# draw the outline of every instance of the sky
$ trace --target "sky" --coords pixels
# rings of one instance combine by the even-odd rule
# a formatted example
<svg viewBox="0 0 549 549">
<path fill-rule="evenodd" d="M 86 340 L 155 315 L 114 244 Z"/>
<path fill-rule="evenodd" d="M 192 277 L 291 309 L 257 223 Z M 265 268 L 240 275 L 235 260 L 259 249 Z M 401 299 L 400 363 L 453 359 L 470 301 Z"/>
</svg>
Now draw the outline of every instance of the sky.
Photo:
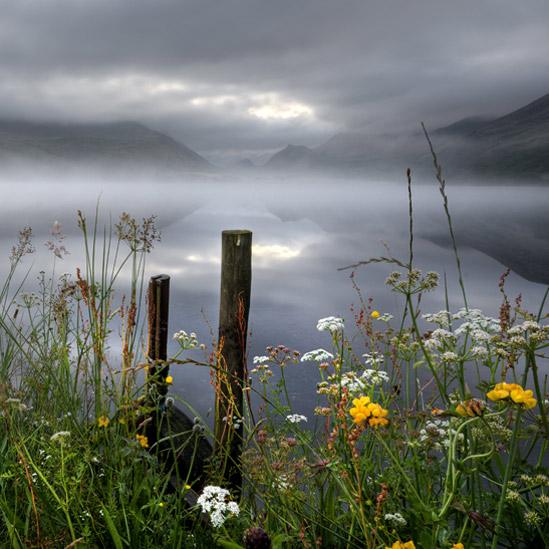
<svg viewBox="0 0 549 549">
<path fill-rule="evenodd" d="M 210 159 L 258 158 L 289 143 L 316 146 L 338 132 L 394 134 L 417 130 L 420 120 L 432 127 L 444 125 L 470 115 L 501 115 L 549 92 L 549 1 L 537 0 L 291 0 L 0 0 L 0 113 L 2 117 L 64 121 L 136 120 L 173 136 Z"/>
</svg>

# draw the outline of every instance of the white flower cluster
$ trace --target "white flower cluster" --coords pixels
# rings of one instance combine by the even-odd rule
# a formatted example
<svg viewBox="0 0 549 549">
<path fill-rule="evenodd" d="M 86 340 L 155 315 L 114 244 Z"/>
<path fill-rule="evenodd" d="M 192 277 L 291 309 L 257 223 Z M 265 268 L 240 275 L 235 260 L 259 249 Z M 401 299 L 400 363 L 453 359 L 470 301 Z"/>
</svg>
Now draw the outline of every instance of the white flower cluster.
<svg viewBox="0 0 549 549">
<path fill-rule="evenodd" d="M 177 341 L 180 345 L 182 349 L 188 350 L 200 347 L 201 349 L 205 348 L 205 345 L 199 343 L 196 334 L 192 331 L 189 335 L 185 330 L 180 330 L 173 335 L 173 339 Z"/>
<path fill-rule="evenodd" d="M 272 357 L 263 355 L 264 356 L 254 356 L 253 360 L 253 364 L 264 364 L 270 361 Z"/>
<path fill-rule="evenodd" d="M 239 430 L 242 425 L 243 421 L 242 419 L 235 415 L 234 417 L 233 415 L 229 424 L 229 425 L 233 424 L 232 425 L 235 430 Z M 227 422 L 229 418 L 225 415 L 222 419 L 222 421 L 226 423 Z"/>
<path fill-rule="evenodd" d="M 69 437 L 71 433 L 68 431 L 60 431 L 55 433 L 50 437 L 50 441 L 54 442 L 63 443 L 65 438 Z"/>
<path fill-rule="evenodd" d="M 213 527 L 217 528 L 221 527 L 230 516 L 238 516 L 240 512 L 239 505 L 235 502 L 229 501 L 230 495 L 229 491 L 223 488 L 216 486 L 206 486 L 203 490 L 202 494 L 197 498 L 197 503 L 201 508 L 203 513 L 208 513 Z"/>
<path fill-rule="evenodd" d="M 343 319 L 338 317 L 331 316 L 319 319 L 317 323 L 317 330 L 322 331 L 328 331 L 332 334 L 342 332 L 344 328 L 344 323 Z"/>
<path fill-rule="evenodd" d="M 328 362 L 334 359 L 334 355 L 331 353 L 321 348 L 314 350 L 305 353 L 301 358 L 301 362 L 305 362 L 314 361 L 320 363 Z"/>
<path fill-rule="evenodd" d="M 397 528 L 406 526 L 407 522 L 405 518 L 399 513 L 386 513 L 384 516 L 384 520 L 389 523 L 393 526 Z"/>
<path fill-rule="evenodd" d="M 534 321 L 525 321 L 522 323 L 514 326 L 507 331 L 510 336 L 520 335 L 524 335 L 524 332 L 531 331 L 529 332 L 538 331 L 544 328 Z"/>
<path fill-rule="evenodd" d="M 450 437 L 454 435 L 455 431 L 451 426 L 449 421 L 440 419 L 434 419 L 428 421 L 423 429 L 420 430 L 419 435 L 419 441 L 427 446 L 439 451 L 443 451 L 449 448 L 450 442 Z M 461 432 L 458 436 L 459 440 L 463 440 L 463 435 Z"/>
<path fill-rule="evenodd" d="M 288 422 L 296 424 L 302 422 L 307 422 L 307 417 L 303 415 L 297 414 L 292 414 L 285 417 Z"/>
<path fill-rule="evenodd" d="M 494 334 L 500 332 L 500 323 L 498 319 L 492 318 L 484 315 L 480 309 L 468 309 L 462 308 L 452 316 L 453 320 L 463 320 L 462 324 L 454 331 L 456 336 L 467 333 L 471 334 L 473 338 L 478 341 L 487 341 Z"/>
<path fill-rule="evenodd" d="M 341 386 L 347 389 L 351 395 L 359 394 L 364 392 L 366 388 L 365 384 L 362 379 L 358 377 L 354 372 L 347 372 L 342 375 L 340 380 Z M 328 379 L 332 381 L 336 380 L 336 376 L 330 376 Z M 337 390 L 337 385 L 333 385 L 334 389 Z"/>
<path fill-rule="evenodd" d="M 452 316 L 450 312 L 445 310 L 442 310 L 437 313 L 423 314 L 422 318 L 429 322 L 437 324 L 442 328 L 448 329 L 450 327 L 451 323 Z"/>
<path fill-rule="evenodd" d="M 367 369 L 362 373 L 361 378 L 366 385 L 373 386 L 377 386 L 390 381 L 390 377 L 386 372 L 373 369 Z"/>
<path fill-rule="evenodd" d="M 362 355 L 365 360 L 365 364 L 375 366 L 382 364 L 384 362 L 384 358 L 382 354 L 375 351 L 372 351 L 372 353 L 366 353 Z"/>
</svg>

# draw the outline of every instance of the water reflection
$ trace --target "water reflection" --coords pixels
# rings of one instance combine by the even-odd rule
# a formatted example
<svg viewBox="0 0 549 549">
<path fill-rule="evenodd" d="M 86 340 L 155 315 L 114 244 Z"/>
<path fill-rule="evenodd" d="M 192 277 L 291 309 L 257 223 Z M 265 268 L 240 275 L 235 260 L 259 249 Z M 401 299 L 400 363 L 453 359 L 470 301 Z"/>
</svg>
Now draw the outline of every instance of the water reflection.
<svg viewBox="0 0 549 549">
<path fill-rule="evenodd" d="M 74 218 L 78 208 L 92 217 L 98 202 L 104 224 L 124 210 L 136 216 L 157 215 L 163 239 L 149 258 L 147 274 L 167 273 L 172 277 L 171 332 L 181 329 L 197 332 L 201 341 L 209 341 L 217 323 L 221 233 L 225 229 L 246 228 L 254 231 L 250 355 L 263 354 L 264 347 L 281 343 L 302 351 L 329 346 L 329 337 L 316 331 L 316 319 L 335 314 L 353 321 L 349 306 L 358 299 L 347 272 L 338 268 L 372 256 L 391 255 L 406 260 L 408 251 L 407 195 L 404 182 L 323 179 L 217 178 L 166 183 L 159 181 L 106 181 L 93 178 L 59 181 L 4 180 L 1 184 L 0 247 L 6 258 L 19 228 L 27 224 L 33 227 L 37 252 L 33 259 L 35 272 L 51 263 L 49 251 L 41 245 L 56 219 L 68 235 L 65 244 L 71 254 L 56 264 L 56 272 L 73 272 L 82 265 L 81 242 Z M 507 286 L 510 296 L 521 293 L 526 308 L 537 309 L 548 281 L 549 238 L 545 220 L 549 189 L 535 186 L 478 187 L 472 186 L 449 188 L 450 202 L 462 254 L 465 282 L 471 304 L 494 316 L 500 300 L 497 281 L 507 265 L 523 275 L 511 274 Z M 417 185 L 414 194 L 416 236 L 415 253 L 418 267 L 446 274 L 449 284 L 448 298 L 453 309 L 461 307 L 453 256 L 449 246 L 440 196 L 434 183 Z M 391 269 L 380 264 L 357 270 L 355 280 L 379 310 L 395 313 L 402 307 L 397 295 L 388 291 L 383 282 Z M 175 372 L 174 388 L 203 414 L 213 405 L 208 372 L 185 367 Z M 296 412 L 305 413 L 315 400 L 315 367 L 303 365 L 287 371 L 291 394 L 296 403 Z M 425 298 L 423 312 L 445 308 L 443 291 Z"/>
</svg>

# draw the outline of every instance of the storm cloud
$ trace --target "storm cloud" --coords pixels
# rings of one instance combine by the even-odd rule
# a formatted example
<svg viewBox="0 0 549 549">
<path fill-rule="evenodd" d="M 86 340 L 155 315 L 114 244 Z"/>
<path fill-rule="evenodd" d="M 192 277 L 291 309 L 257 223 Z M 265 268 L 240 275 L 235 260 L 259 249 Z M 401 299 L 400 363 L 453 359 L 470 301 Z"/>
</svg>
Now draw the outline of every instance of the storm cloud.
<svg viewBox="0 0 549 549">
<path fill-rule="evenodd" d="M 169 133 L 211 159 L 234 155 L 255 157 L 290 143 L 317 145 L 339 131 L 394 133 L 410 131 L 422 120 L 435 127 L 466 116 L 503 114 L 549 92 L 549 4 L 542 0 L 523 2 L 496 0 L 451 2 L 424 0 L 387 0 L 381 1 L 337 0 L 154 0 L 25 0 L 2 3 L 0 26 L 0 116 L 63 121 L 137 120 Z"/>
</svg>

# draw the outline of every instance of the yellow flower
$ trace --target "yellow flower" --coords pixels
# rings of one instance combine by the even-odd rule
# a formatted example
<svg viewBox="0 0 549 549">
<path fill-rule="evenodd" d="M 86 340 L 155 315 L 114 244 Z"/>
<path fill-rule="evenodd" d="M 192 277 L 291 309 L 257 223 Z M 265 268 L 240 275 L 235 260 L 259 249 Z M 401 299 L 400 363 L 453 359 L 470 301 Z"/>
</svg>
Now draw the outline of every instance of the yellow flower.
<svg viewBox="0 0 549 549">
<path fill-rule="evenodd" d="M 373 319 L 377 319 L 381 316 L 379 311 L 375 310 L 371 312 L 371 316 Z"/>
<path fill-rule="evenodd" d="M 511 391 L 510 395 L 513 402 L 518 403 L 523 403 L 527 400 L 531 399 L 533 396 L 533 392 L 530 390 L 525 390 L 521 389 L 516 389 Z"/>
<path fill-rule="evenodd" d="M 504 382 L 496 384 L 494 389 L 486 394 L 489 399 L 494 401 L 506 399 L 510 397 L 512 401 L 517 404 L 522 404 L 526 409 L 530 409 L 536 406 L 537 400 L 533 396 L 533 392 L 530 390 L 526 390 L 517 384 L 510 384 Z"/>
<path fill-rule="evenodd" d="M 363 396 L 359 398 L 353 399 L 353 407 L 349 411 L 349 412 L 353 419 L 354 423 L 359 424 L 364 422 L 372 414 L 367 404 L 370 404 L 370 398 L 366 396 Z"/>
<path fill-rule="evenodd" d="M 142 448 L 146 448 L 145 449 L 149 447 L 148 439 L 147 436 L 138 434 L 136 434 L 136 438 Z"/>
<path fill-rule="evenodd" d="M 165 503 L 164 505 L 164 502 L 159 502 L 158 505 L 158 507 L 162 507 L 160 508 L 164 507 Z"/>
<path fill-rule="evenodd" d="M 353 407 L 348 411 L 356 424 L 363 424 L 366 420 L 371 427 L 385 426 L 390 422 L 385 418 L 388 414 L 388 410 L 384 409 L 379 404 L 371 402 L 369 397 L 363 396 L 353 400 Z"/>
<path fill-rule="evenodd" d="M 170 375 L 169 375 L 165 378 L 165 382 L 168 384 L 172 384 L 173 382 L 173 377 Z"/>
<path fill-rule="evenodd" d="M 464 549 L 464 545 L 461 543 L 455 543 L 454 545 L 453 543 L 452 549 Z"/>
<path fill-rule="evenodd" d="M 108 426 L 110 422 L 109 418 L 105 416 L 100 416 L 97 421 L 99 427 L 103 427 L 104 428 L 108 427 Z"/>
<path fill-rule="evenodd" d="M 415 546 L 414 542 L 411 540 L 407 542 L 395 541 L 391 547 L 387 547 L 384 549 L 416 549 Z"/>
</svg>

